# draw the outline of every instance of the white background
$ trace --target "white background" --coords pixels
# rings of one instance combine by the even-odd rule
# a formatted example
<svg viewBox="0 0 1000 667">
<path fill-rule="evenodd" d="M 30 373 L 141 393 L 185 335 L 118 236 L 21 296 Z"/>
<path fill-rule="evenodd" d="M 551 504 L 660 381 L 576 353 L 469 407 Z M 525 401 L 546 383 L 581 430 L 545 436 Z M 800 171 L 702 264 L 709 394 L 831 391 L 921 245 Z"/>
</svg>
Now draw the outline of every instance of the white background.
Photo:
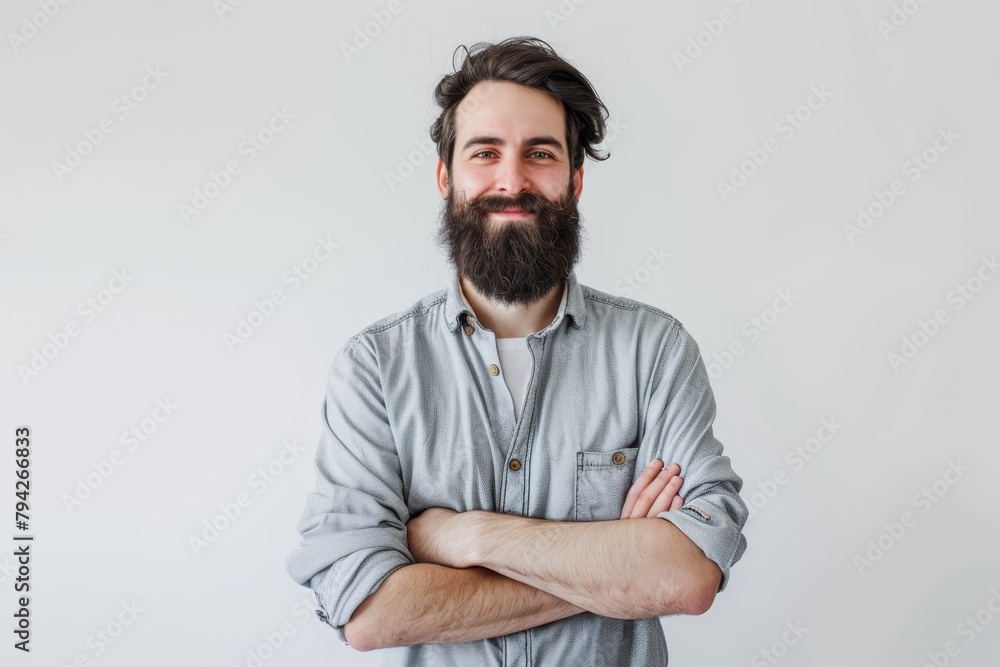
<svg viewBox="0 0 1000 667">
<path fill-rule="evenodd" d="M 0 663 L 66 666 L 80 655 L 99 665 L 248 665 L 264 638 L 287 622 L 295 632 L 264 665 L 376 665 L 381 655 L 355 653 L 299 604 L 312 596 L 286 576 L 283 559 L 300 542 L 295 527 L 310 488 L 325 378 L 336 350 L 360 328 L 445 286 L 447 263 L 432 241 L 442 203 L 433 183 L 434 159 L 422 150 L 437 112 L 431 93 L 458 45 L 528 34 L 545 39 L 586 74 L 611 110 L 610 161 L 587 161 L 581 206 L 586 230 L 580 282 L 622 296 L 625 275 L 638 282 L 631 296 L 672 313 L 694 334 L 710 367 L 719 410 L 716 429 L 756 511 L 747 526 L 748 550 L 707 615 L 663 618 L 673 665 L 772 665 L 760 651 L 773 649 L 784 665 L 923 665 L 955 641 L 948 665 L 993 665 L 1000 650 L 1000 622 L 986 604 L 1000 587 L 996 483 L 1000 282 L 982 262 L 1000 251 L 996 219 L 998 7 L 994 2 L 908 2 L 895 31 L 890 0 L 827 3 L 765 2 L 409 2 L 355 54 L 342 51 L 387 3 L 246 2 L 221 14 L 210 2 L 73 1 L 47 19 L 36 2 L 16 0 L 0 11 L 0 314 L 0 452 L 4 554 L 0 559 Z M 32 653 L 13 650 L 14 428 L 31 426 Z M 252 502 L 197 555 L 189 540 L 242 492 Z M 286 300 L 239 346 L 223 340 L 275 288 Z M 297 290 L 282 275 L 312 253 L 320 236 L 340 246 Z M 232 159 L 242 170 L 189 221 L 179 212 Z M 906 189 L 861 235 L 844 231 L 896 178 Z M 133 452 L 120 438 L 167 398 L 178 406 Z M 276 107 L 295 116 L 251 162 L 238 147 L 268 124 Z M 718 186 L 771 137 L 780 148 L 725 198 Z M 785 457 L 816 435 L 824 417 L 844 425 L 804 466 Z M 55 167 L 106 118 L 115 128 L 67 174 Z M 124 119 L 115 100 L 141 84 L 147 67 L 168 73 Z M 278 456 L 286 440 L 305 450 L 263 488 L 250 477 Z M 949 318 L 901 364 L 889 361 L 939 308 Z M 143 611 L 110 646 L 92 638 L 133 601 Z M 118 449 L 120 463 L 86 499 L 67 507 L 74 493 Z M 928 149 L 936 161 L 914 181 L 903 165 Z M 768 310 L 781 289 L 796 299 L 776 320 Z M 796 111 L 805 119 L 790 137 L 775 124 Z M 944 153 L 932 154 L 939 128 L 958 136 Z M 818 109 L 803 108 L 814 86 L 832 93 Z M 666 265 L 649 272 L 650 246 L 671 253 Z M 102 292 L 122 269 L 133 278 L 119 293 Z M 915 519 L 897 539 L 887 531 L 906 511 Z M 800 641 L 784 643 L 787 622 L 809 628 Z M 979 291 L 959 308 L 955 287 L 967 282 Z M 949 485 L 942 475 L 957 460 L 969 470 Z M 913 497 L 936 482 L 942 494 L 920 504 Z M 88 320 L 86 299 L 105 299 L 101 312 Z M 870 542 L 890 547 L 866 567 Z M 771 323 L 752 339 L 753 316 Z M 741 356 L 724 358 L 733 342 L 743 343 Z M 74 322 L 79 335 L 53 343 Z M 958 625 L 979 613 L 984 626 Z M 390 187 L 385 174 L 408 175 Z"/>
</svg>

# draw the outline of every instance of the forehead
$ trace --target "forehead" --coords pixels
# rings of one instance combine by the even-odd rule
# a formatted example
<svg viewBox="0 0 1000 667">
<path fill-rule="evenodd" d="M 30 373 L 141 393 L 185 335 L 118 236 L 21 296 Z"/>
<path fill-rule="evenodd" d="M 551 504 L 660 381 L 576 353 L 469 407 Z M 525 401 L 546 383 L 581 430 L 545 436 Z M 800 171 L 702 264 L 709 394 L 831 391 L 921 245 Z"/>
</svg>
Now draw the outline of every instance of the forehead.
<svg viewBox="0 0 1000 667">
<path fill-rule="evenodd" d="M 465 138 L 488 133 L 515 139 L 529 135 L 548 134 L 565 141 L 565 109 L 560 101 L 546 92 L 527 86 L 505 81 L 484 81 L 473 86 L 456 108 L 455 118 L 456 126 L 456 147 L 461 146 Z"/>
</svg>

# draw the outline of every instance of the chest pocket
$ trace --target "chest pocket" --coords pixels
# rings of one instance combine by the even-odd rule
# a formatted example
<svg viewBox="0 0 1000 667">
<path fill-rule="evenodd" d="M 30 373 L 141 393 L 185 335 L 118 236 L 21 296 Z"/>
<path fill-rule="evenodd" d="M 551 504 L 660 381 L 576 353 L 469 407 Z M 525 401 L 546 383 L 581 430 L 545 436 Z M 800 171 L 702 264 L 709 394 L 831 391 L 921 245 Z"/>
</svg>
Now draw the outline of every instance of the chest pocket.
<svg viewBox="0 0 1000 667">
<path fill-rule="evenodd" d="M 591 521 L 612 520 L 620 518 L 623 505 L 634 474 L 639 447 L 631 447 L 608 452 L 578 451 L 576 455 L 575 521 Z"/>
</svg>

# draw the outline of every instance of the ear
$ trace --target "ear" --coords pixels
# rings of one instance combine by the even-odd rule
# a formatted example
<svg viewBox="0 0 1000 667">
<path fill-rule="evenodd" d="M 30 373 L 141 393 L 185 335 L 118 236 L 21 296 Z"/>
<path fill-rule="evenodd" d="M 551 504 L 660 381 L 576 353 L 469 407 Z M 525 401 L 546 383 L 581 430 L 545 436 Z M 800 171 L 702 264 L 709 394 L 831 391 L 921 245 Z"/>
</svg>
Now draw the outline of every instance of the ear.
<svg viewBox="0 0 1000 667">
<path fill-rule="evenodd" d="M 436 183 L 440 194 L 443 199 L 447 199 L 448 189 L 448 173 L 447 168 L 441 158 L 439 157 L 436 168 Z"/>
<path fill-rule="evenodd" d="M 582 164 L 576 171 L 573 176 L 574 198 L 579 199 L 583 189 L 583 184 L 584 168 Z"/>
</svg>

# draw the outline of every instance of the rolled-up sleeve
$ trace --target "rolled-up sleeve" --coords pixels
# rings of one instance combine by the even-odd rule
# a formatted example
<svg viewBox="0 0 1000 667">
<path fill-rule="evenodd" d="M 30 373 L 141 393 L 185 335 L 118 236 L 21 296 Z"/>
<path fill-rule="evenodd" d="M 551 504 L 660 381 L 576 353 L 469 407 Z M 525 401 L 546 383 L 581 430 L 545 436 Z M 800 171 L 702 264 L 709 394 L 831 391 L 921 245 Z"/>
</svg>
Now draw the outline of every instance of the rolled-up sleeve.
<svg viewBox="0 0 1000 667">
<path fill-rule="evenodd" d="M 728 456 L 723 455 L 723 446 L 713 433 L 716 405 L 706 369 L 697 344 L 681 323 L 676 321 L 665 340 L 653 374 L 646 414 L 644 438 L 654 442 L 649 459 L 660 458 L 664 465 L 678 463 L 684 482 L 679 492 L 685 503 L 679 510 L 661 512 L 657 516 L 672 522 L 712 560 L 718 565 L 722 573 L 719 591 L 725 590 L 732 566 L 742 557 L 747 545 L 743 530 L 748 517 L 748 508 L 739 494 L 743 481 L 733 470 Z"/>
<path fill-rule="evenodd" d="M 405 527 L 410 515 L 404 501 L 400 465 L 388 418 L 375 352 L 360 334 L 341 347 L 330 369 L 323 407 L 322 431 L 315 459 L 316 490 L 309 494 L 298 527 L 303 539 L 300 546 L 286 558 L 286 569 L 293 580 L 315 591 L 319 608 L 316 614 L 336 630 L 341 641 L 347 645 L 344 627 L 356 609 L 395 569 L 415 562 L 407 546 Z"/>
</svg>

